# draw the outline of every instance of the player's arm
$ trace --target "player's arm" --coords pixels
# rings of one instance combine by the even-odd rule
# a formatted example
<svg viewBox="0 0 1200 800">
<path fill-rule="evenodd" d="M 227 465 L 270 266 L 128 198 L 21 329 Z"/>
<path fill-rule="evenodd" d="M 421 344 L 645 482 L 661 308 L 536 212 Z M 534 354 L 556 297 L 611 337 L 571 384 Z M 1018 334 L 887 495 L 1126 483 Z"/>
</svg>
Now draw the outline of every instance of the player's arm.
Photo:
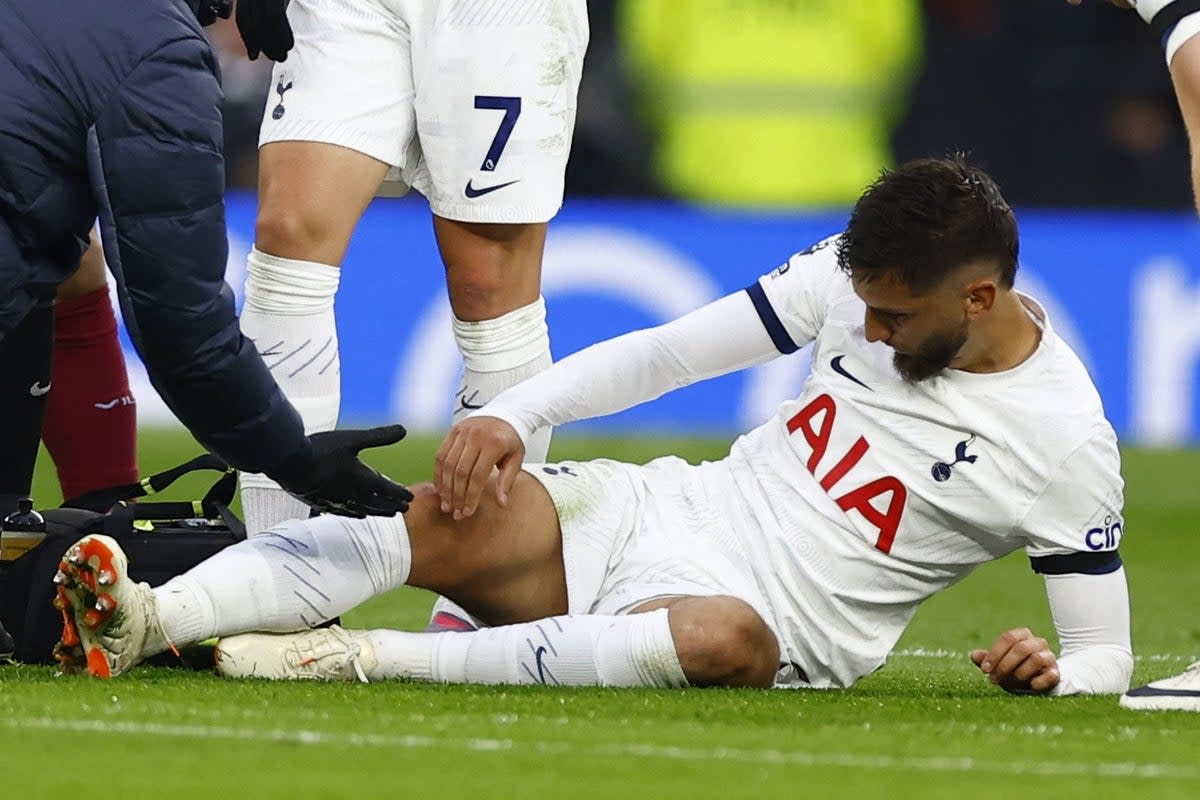
<svg viewBox="0 0 1200 800">
<path fill-rule="evenodd" d="M 361 448 L 396 442 L 404 433 L 399 426 L 367 431 L 336 431 L 306 437 L 300 416 L 279 389 L 252 342 L 242 335 L 224 274 L 227 259 L 220 89 L 212 50 L 198 32 L 187 32 L 140 60 L 89 130 L 88 172 L 98 204 L 105 255 L 116 282 L 127 327 L 146 365 L 152 382 L 172 410 L 202 444 L 241 469 L 268 474 L 290 492 L 316 509 L 353 515 L 398 513 L 406 509 L 412 493 L 364 465 L 356 456 Z"/>
<path fill-rule="evenodd" d="M 1178 48 L 1170 62 L 1170 71 L 1178 102 L 1188 135 L 1191 155 L 1191 170 L 1194 199 L 1200 211 L 1200 36 L 1192 35 Z M 1188 18 L 1185 22 L 1195 22 L 1196 33 L 1200 33 L 1200 12 Z"/>
<path fill-rule="evenodd" d="M 997 684 L 1012 692 L 1053 694 L 1118 693 L 1127 690 L 1133 667 L 1128 588 L 1118 546 L 1124 534 L 1122 518 L 1123 490 L 1115 438 L 1109 425 L 1099 425 L 1060 463 L 1041 493 L 1032 502 L 1020 523 L 1033 570 L 1042 574 L 1060 646 L 1056 655 L 1045 641 L 1024 627 L 1003 633 L 990 649 L 972 651 L 971 660 Z"/>
<path fill-rule="evenodd" d="M 132 340 L 146 363 L 152 383 L 170 407 L 204 445 L 240 468 L 266 472 L 307 444 L 301 420 L 274 383 L 251 342 L 240 334 L 230 288 L 223 282 L 228 250 L 224 221 L 224 164 L 222 154 L 221 92 L 208 44 L 198 34 L 168 43 L 142 60 L 99 116 L 89 134 L 89 174 L 98 202 L 103 243 Z"/>
<path fill-rule="evenodd" d="M 657 398 L 676 388 L 766 362 L 782 354 L 790 353 L 812 340 L 822 324 L 830 287 L 846 279 L 837 269 L 832 248 L 818 254 L 815 248 L 792 257 L 787 264 L 743 290 L 726 296 L 673 321 L 613 338 L 584 349 L 504 392 L 451 430 L 436 456 L 434 481 L 442 497 L 444 510 L 467 517 L 473 514 L 493 467 L 501 467 L 496 496 L 503 506 L 524 457 L 524 442 L 538 428 L 614 413 Z"/>
</svg>

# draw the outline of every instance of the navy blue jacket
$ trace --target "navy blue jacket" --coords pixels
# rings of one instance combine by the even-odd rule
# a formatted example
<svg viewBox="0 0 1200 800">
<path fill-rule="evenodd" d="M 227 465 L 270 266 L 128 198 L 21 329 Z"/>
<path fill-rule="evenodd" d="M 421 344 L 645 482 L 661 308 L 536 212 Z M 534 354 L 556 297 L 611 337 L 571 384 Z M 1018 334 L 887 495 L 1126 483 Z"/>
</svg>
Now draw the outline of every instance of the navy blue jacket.
<svg viewBox="0 0 1200 800">
<path fill-rule="evenodd" d="M 268 471 L 308 447 L 300 417 L 278 388 L 251 341 L 242 336 L 224 274 L 227 252 L 219 81 L 216 60 L 186 0 L 0 0 L 0 337 L 13 329 L 33 306 L 76 270 L 93 221 L 99 216 L 106 258 L 117 282 L 126 323 L 157 390 L 202 444 L 244 470 Z"/>
</svg>

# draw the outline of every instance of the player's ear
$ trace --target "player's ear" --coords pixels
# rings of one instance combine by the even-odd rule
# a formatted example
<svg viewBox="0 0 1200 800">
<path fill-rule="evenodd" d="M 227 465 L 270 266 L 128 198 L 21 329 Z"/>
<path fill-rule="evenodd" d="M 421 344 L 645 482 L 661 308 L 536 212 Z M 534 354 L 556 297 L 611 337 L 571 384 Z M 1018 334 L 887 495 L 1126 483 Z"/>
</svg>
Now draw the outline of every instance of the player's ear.
<svg viewBox="0 0 1200 800">
<path fill-rule="evenodd" d="M 994 305 L 998 292 L 998 288 L 994 280 L 988 279 L 979 279 L 967 285 L 964 295 L 964 311 L 969 319 L 975 319 L 989 312 Z"/>
</svg>

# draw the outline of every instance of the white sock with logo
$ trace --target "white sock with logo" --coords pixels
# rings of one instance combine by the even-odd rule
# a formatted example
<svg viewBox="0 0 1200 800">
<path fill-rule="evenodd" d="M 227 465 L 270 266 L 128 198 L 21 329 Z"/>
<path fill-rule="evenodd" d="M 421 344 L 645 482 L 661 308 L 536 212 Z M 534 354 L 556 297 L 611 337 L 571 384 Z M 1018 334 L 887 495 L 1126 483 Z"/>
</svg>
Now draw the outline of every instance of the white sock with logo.
<svg viewBox="0 0 1200 800">
<path fill-rule="evenodd" d="M 477 322 L 465 322 L 455 317 L 452 324 L 456 342 L 464 361 L 464 371 L 459 391 L 454 400 L 453 422 L 459 421 L 506 389 L 546 369 L 552 362 L 545 312 L 544 298 L 539 297 L 535 302 L 494 319 Z M 527 445 L 525 463 L 544 463 L 547 459 L 552 429 L 546 426 L 535 431 Z M 479 625 L 464 609 L 444 598 L 438 597 L 431 611 L 431 624 L 435 624 L 439 614 L 448 614 Z"/>
<path fill-rule="evenodd" d="M 160 622 L 168 639 L 180 646 L 214 637 L 255 631 L 280 632 L 305 630 L 348 611 L 372 597 L 403 585 L 408 577 L 413 554 L 403 516 L 354 519 L 330 515 L 292 521 L 227 548 L 153 590 L 158 606 Z"/>
<path fill-rule="evenodd" d="M 276 257 L 253 249 L 249 255 L 244 308 L 240 319 L 242 330 L 254 342 L 284 393 L 301 414 L 307 434 L 335 429 L 340 403 L 340 364 L 333 301 L 340 281 L 340 269 L 330 265 Z M 259 473 L 240 473 L 242 506 L 248 531 L 252 536 L 289 519 L 308 518 L 309 508 L 283 491 L 274 481 Z"/>
<path fill-rule="evenodd" d="M 464 361 L 464 371 L 460 389 L 455 399 L 454 422 L 459 421 L 506 389 L 546 369 L 552 362 L 543 298 L 539 297 L 535 302 L 494 319 L 476 322 L 453 319 L 453 330 L 456 342 Z M 537 430 L 526 446 L 525 463 L 543 463 L 547 457 L 551 432 L 550 427 Z"/>
<path fill-rule="evenodd" d="M 621 616 L 559 616 L 527 623 L 489 628 L 471 632 L 411 633 L 385 629 L 367 631 L 377 661 L 366 673 L 373 680 L 401 678 L 443 683 L 526 684 L 678 688 L 688 686 L 671 637 L 668 608 L 646 613 Z"/>
</svg>

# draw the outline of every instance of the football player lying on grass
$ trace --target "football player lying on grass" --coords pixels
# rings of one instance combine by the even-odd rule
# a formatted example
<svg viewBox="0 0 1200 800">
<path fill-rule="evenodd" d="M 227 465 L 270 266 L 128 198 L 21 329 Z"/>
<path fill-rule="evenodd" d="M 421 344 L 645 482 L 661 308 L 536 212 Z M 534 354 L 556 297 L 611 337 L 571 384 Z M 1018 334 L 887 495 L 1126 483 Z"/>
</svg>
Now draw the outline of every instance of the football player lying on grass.
<svg viewBox="0 0 1200 800">
<path fill-rule="evenodd" d="M 1126 579 L 1120 556 L 1123 491 L 1116 440 L 1088 374 L 1035 299 L 1013 289 L 1019 241 L 1014 215 L 989 176 L 958 158 L 915 161 L 883 175 L 857 201 L 844 233 L 808 248 L 748 287 L 674 321 L 589 347 L 510 390 L 452 429 L 437 456 L 434 483 L 415 487 L 410 511 L 393 518 L 295 520 L 231 547 L 157 589 L 131 582 L 118 544 L 103 536 L 86 536 L 65 554 L 57 580 L 65 624 L 59 659 L 100 677 L 120 674 L 151 654 L 218 635 L 217 670 L 228 676 L 570 685 L 847 687 L 881 666 L 921 602 L 987 563 L 1023 547 L 1044 581 L 1062 651 L 1026 629 L 1011 630 L 969 659 L 1008 691 L 1050 694 L 1119 693 L 1127 688 L 1133 666 Z M 615 412 L 692 382 L 765 362 L 814 341 L 812 373 L 798 398 L 734 443 L 727 458 L 694 466 L 669 456 L 639 467 L 608 460 L 523 465 L 524 441 L 535 428 Z M 430 589 L 468 609 L 480 628 L 446 633 L 313 627 L 404 583 Z"/>
</svg>

